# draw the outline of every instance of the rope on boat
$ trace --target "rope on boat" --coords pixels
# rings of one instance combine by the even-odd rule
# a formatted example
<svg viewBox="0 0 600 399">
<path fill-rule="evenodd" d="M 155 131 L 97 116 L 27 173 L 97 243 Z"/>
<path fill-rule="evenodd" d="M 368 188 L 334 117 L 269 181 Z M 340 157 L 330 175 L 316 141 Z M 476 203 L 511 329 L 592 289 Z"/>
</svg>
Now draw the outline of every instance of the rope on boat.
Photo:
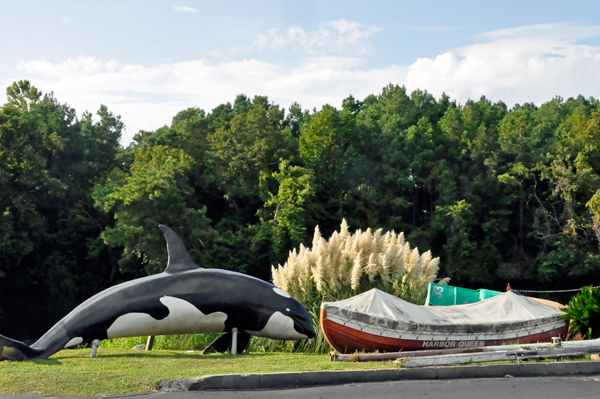
<svg viewBox="0 0 600 399">
<path fill-rule="evenodd" d="M 581 290 L 581 288 L 577 289 L 561 290 L 523 290 L 513 289 L 511 290 L 517 292 L 522 293 L 555 293 L 572 292 L 576 292 Z M 600 286 L 594 286 L 593 289 L 600 288 Z"/>
</svg>

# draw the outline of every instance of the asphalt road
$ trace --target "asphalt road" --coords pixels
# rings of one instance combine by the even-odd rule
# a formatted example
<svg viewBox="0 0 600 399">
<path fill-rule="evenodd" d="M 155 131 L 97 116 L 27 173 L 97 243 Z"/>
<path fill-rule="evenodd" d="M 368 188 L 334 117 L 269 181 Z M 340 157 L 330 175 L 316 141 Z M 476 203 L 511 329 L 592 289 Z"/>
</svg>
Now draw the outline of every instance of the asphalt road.
<svg viewBox="0 0 600 399">
<path fill-rule="evenodd" d="M 129 399 L 223 399 L 227 398 L 238 399 L 315 399 L 319 398 L 338 399 L 422 398 L 441 399 L 454 399 L 508 398 L 529 399 L 538 398 L 547 399 L 600 398 L 600 375 L 594 376 L 538 378 L 467 379 L 445 381 L 441 380 L 431 380 L 352 384 L 336 386 L 317 387 L 283 390 L 247 391 L 222 391 L 143 394 L 120 396 Z M 40 399 L 40 395 L 0 395 L 0 399 Z"/>
</svg>

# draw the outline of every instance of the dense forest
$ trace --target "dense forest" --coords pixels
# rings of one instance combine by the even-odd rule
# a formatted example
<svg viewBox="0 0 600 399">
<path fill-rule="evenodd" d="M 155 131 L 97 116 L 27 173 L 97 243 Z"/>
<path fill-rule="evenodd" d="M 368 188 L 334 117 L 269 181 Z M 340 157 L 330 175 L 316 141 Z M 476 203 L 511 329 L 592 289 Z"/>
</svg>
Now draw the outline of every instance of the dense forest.
<svg viewBox="0 0 600 399">
<path fill-rule="evenodd" d="M 43 94 L 27 81 L 20 81 L 7 88 L 7 101 L 0 109 L 0 289 L 4 292 L 44 292 L 51 295 L 89 296 L 112 284 L 165 269 L 167 253 L 158 223 L 168 224 L 183 237 L 194 259 L 202 266 L 236 270 L 270 280 L 271 265 L 284 264 L 289 250 L 301 244 L 310 245 L 315 225 L 326 238 L 346 219 L 352 229 L 380 228 L 404 232 L 410 244 L 441 258 L 439 277 L 451 277 L 451 284 L 476 288 L 504 288 L 507 282 L 522 288 L 574 288 L 600 281 L 600 195 L 594 196 L 600 188 L 600 102 L 593 98 L 554 98 L 539 106 L 529 103 L 512 107 L 483 98 L 460 104 L 445 95 L 437 99 L 427 92 L 390 85 L 360 101 L 351 96 L 343 100 L 341 110 L 329 105 L 309 111 L 294 103 L 287 111 L 260 95 L 250 99 L 243 95 L 208 112 L 198 108 L 186 108 L 173 117 L 171 123 L 153 132 L 141 130 L 125 149 L 118 144 L 125 123 L 102 105 L 95 116 L 87 111 L 78 116 L 75 110 L 49 94 Z"/>
</svg>

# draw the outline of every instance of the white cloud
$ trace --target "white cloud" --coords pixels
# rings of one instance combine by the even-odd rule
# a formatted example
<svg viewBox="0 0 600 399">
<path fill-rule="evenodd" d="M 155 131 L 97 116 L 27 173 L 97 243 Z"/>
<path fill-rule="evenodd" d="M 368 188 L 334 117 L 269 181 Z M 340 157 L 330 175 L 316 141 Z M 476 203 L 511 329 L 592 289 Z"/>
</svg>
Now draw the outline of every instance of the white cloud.
<svg viewBox="0 0 600 399">
<path fill-rule="evenodd" d="M 411 26 L 406 28 L 417 31 L 436 31 L 434 32 L 445 31 L 456 30 L 459 28 L 452 28 L 441 26 Z"/>
<path fill-rule="evenodd" d="M 571 41 L 600 36 L 600 26 L 592 26 L 578 25 L 571 22 L 561 23 L 532 25 L 497 30 L 484 33 L 478 35 L 475 37 L 494 39 L 505 38 L 538 37 L 561 39 L 567 41 Z"/>
<path fill-rule="evenodd" d="M 359 99 L 379 91 L 388 83 L 405 84 L 409 90 L 424 89 L 437 96 L 444 92 L 461 103 L 484 95 L 493 100 L 503 100 L 510 106 L 517 102 L 534 102 L 539 104 L 557 95 L 565 97 L 581 95 L 598 97 L 600 92 L 600 47 L 581 44 L 577 41 L 600 35 L 600 27 L 584 27 L 571 24 L 555 24 L 524 27 L 486 33 L 476 37 L 480 43 L 458 48 L 432 58 L 421 58 L 408 67 L 395 65 L 379 68 L 366 68 L 364 58 L 350 57 L 312 57 L 290 67 L 254 59 L 240 61 L 214 62 L 204 59 L 150 66 L 120 63 L 113 60 L 106 61 L 82 57 L 59 63 L 43 61 L 25 61 L 18 64 L 19 76 L 3 81 L 4 87 L 16 80 L 26 78 L 44 92 L 54 91 L 59 101 L 67 103 L 81 112 L 85 110 L 96 111 L 102 102 L 117 114 L 121 114 L 129 130 L 123 141 L 126 145 L 139 129 L 152 130 L 169 123 L 175 114 L 186 107 L 197 106 L 209 111 L 220 104 L 233 101 L 237 94 L 266 95 L 272 101 L 285 107 L 296 101 L 306 108 L 320 107 L 326 103 L 338 106 L 349 93 Z M 339 22 L 338 26 L 328 25 L 329 29 L 347 33 L 357 31 L 353 22 Z M 289 38 L 300 34 L 292 32 L 284 36 Z"/>
<path fill-rule="evenodd" d="M 187 6 L 174 6 L 174 9 L 179 12 L 196 13 L 198 12 L 198 10 L 194 8 Z"/>
<path fill-rule="evenodd" d="M 578 40 L 600 36 L 600 26 L 580 26 L 570 23 L 527 26 L 490 32 L 476 36 L 489 41 L 449 51 L 434 58 L 420 58 L 409 67 L 406 81 L 407 89 L 426 89 L 436 95 L 440 95 L 443 91 L 462 102 L 469 98 L 476 99 L 483 95 L 495 100 L 502 100 L 511 106 L 515 103 L 532 102 L 539 104 L 550 99 L 556 95 L 566 97 L 579 95 L 596 96 L 600 93 L 600 47 L 578 44 Z"/>
<path fill-rule="evenodd" d="M 289 46 L 293 46 L 309 54 L 340 53 L 367 54 L 372 51 L 372 46 L 369 40 L 374 34 L 383 30 L 382 28 L 374 26 L 369 26 L 353 21 L 340 20 L 338 21 L 330 21 L 320 24 L 319 28 L 311 31 L 307 31 L 297 26 L 290 27 L 285 33 L 281 33 L 276 29 L 269 30 L 267 34 L 260 34 L 250 48 L 269 49 L 277 50 Z"/>
<path fill-rule="evenodd" d="M 88 57 L 80 57 L 76 60 L 70 59 L 61 63 L 53 63 L 45 61 L 32 61 L 26 62 L 22 61 L 17 64 L 17 69 L 30 73 L 43 75 L 50 78 L 61 78 L 72 75 L 90 75 L 109 72 L 114 72 L 118 66 L 118 62 L 113 60 L 109 61 L 101 61 Z"/>
<path fill-rule="evenodd" d="M 171 118 L 179 111 L 191 106 L 198 106 L 208 111 L 220 104 L 233 101 L 237 94 L 243 93 L 251 97 L 255 95 L 267 95 L 270 100 L 285 107 L 297 101 L 305 108 L 321 107 L 325 103 L 339 106 L 344 98 L 351 94 L 358 98 L 377 92 L 390 82 L 402 82 L 407 68 L 394 66 L 378 69 L 361 69 L 363 60 L 355 58 L 338 58 L 334 57 L 312 58 L 294 67 L 285 67 L 254 59 L 216 63 L 212 63 L 204 59 L 156 66 L 122 65 L 114 61 L 104 61 L 82 57 L 61 63 L 52 63 L 43 61 L 21 62 L 18 67 L 34 85 L 45 92 L 53 91 L 58 100 L 69 104 L 80 112 L 87 109 L 94 112 L 102 102 L 113 112 L 121 115 L 127 126 L 127 134 L 123 140 L 126 145 L 139 130 L 154 130 L 165 124 L 170 124 Z"/>
<path fill-rule="evenodd" d="M 63 23 L 68 24 L 72 22 L 72 19 L 69 17 L 63 17 L 62 20 Z"/>
</svg>

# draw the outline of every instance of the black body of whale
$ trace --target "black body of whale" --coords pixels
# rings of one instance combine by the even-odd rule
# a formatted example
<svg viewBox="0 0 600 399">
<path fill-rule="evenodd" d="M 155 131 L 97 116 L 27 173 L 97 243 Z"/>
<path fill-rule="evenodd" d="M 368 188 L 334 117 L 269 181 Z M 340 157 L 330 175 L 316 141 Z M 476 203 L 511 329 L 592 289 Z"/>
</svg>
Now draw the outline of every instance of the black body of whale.
<svg viewBox="0 0 600 399">
<path fill-rule="evenodd" d="M 0 335 L 0 360 L 25 360 L 46 358 L 66 347 L 102 339 L 133 336 L 217 332 L 230 332 L 235 326 L 239 331 L 252 335 L 278 339 L 298 339 L 311 338 L 315 336 L 310 316 L 300 303 L 278 288 L 264 281 L 240 273 L 216 269 L 202 269 L 193 262 L 179 237 L 168 227 L 160 225 L 166 237 L 169 254 L 169 263 L 165 272 L 123 283 L 105 290 L 85 301 L 56 324 L 41 338 L 30 346 Z"/>
</svg>

